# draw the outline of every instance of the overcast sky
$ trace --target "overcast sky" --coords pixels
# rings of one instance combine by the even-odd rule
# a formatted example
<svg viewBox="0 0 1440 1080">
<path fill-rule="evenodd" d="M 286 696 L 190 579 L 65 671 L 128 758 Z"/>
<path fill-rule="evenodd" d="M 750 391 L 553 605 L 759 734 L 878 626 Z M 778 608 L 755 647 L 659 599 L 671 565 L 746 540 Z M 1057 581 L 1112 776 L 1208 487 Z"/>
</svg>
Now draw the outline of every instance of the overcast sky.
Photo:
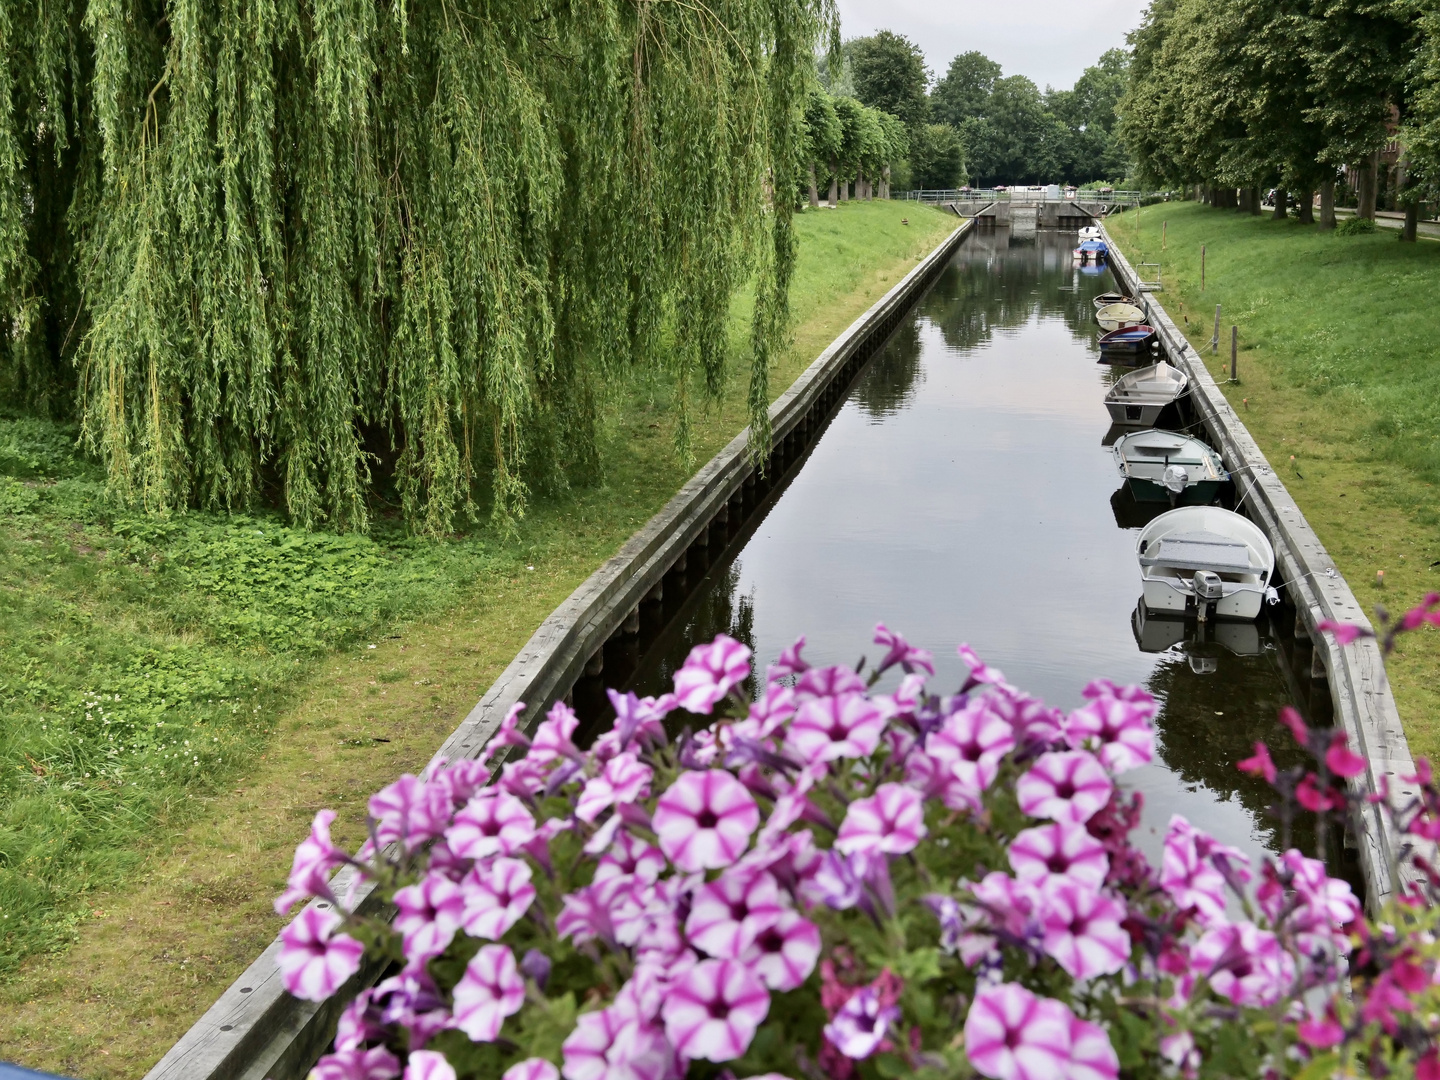
<svg viewBox="0 0 1440 1080">
<path fill-rule="evenodd" d="M 1002 65 L 1005 75 L 1025 74 L 1043 90 L 1047 84 L 1064 90 L 1108 48 L 1123 46 L 1125 34 L 1138 24 L 1147 0 L 992 0 L 958 3 L 941 0 L 838 0 L 843 37 L 851 38 L 890 28 L 920 45 L 936 78 L 943 76 L 953 55 L 976 49 Z"/>
</svg>

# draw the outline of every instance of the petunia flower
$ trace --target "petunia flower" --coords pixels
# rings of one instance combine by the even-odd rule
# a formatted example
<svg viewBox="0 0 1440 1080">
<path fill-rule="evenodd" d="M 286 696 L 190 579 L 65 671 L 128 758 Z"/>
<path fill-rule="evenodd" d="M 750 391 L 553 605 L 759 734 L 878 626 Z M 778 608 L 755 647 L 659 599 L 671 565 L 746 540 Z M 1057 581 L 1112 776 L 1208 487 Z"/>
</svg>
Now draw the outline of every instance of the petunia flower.
<svg viewBox="0 0 1440 1080">
<path fill-rule="evenodd" d="M 1298 1038 L 1313 1050 L 1320 1051 L 1327 1050 L 1341 1042 L 1345 1035 L 1344 1029 L 1330 1014 L 1319 1018 L 1308 1016 L 1297 1025 L 1296 1032 Z"/>
<path fill-rule="evenodd" d="M 496 855 L 514 855 L 536 836 L 535 819 L 515 795 L 491 788 L 479 793 L 455 815 L 453 823 L 445 832 L 446 843 L 458 857 L 480 860 Z"/>
<path fill-rule="evenodd" d="M 1317 631 L 1322 632 L 1330 632 L 1334 637 L 1337 644 L 1343 647 L 1352 643 L 1362 636 L 1371 637 L 1374 633 L 1356 624 L 1342 622 L 1326 619 L 1317 623 Z"/>
<path fill-rule="evenodd" d="M 429 784 L 410 774 L 404 774 L 398 780 L 371 796 L 368 804 L 369 814 L 375 821 L 375 839 L 381 847 L 402 841 L 406 851 L 413 851 L 441 834 L 449 823 L 452 810 L 447 790 L 441 785 Z"/>
<path fill-rule="evenodd" d="M 459 884 L 463 900 L 462 924 L 468 936 L 497 941 L 524 916 L 536 896 L 530 866 L 522 860 L 500 857 L 474 867 Z"/>
<path fill-rule="evenodd" d="M 658 800 L 653 817 L 653 826 L 663 852 L 680 870 L 689 873 L 728 866 L 743 854 L 760 820 L 760 814 L 753 797 L 733 775 L 721 770 L 683 772 Z"/>
<path fill-rule="evenodd" d="M 1040 882 L 1050 875 L 1063 875 L 1097 890 L 1103 885 L 1109 868 L 1109 858 L 1103 845 L 1088 833 L 1083 823 L 1062 821 L 1024 830 L 1011 842 L 1008 853 L 1009 861 L 1017 877 L 1023 881 Z"/>
<path fill-rule="evenodd" d="M 982 791 L 994 782 L 1001 761 L 1015 746 L 1014 730 L 1008 721 L 994 711 L 988 697 L 971 697 L 965 704 L 945 717 L 939 728 L 926 738 L 925 749 L 928 754 L 946 767 L 954 778 L 970 789 Z"/>
<path fill-rule="evenodd" d="M 492 775 L 487 760 L 477 759 L 466 759 L 438 769 L 429 783 L 445 791 L 453 809 L 458 809 L 489 784 Z M 496 748 L 493 737 L 487 747 L 487 752 Z"/>
<path fill-rule="evenodd" d="M 400 1062 L 386 1047 L 380 1046 L 368 1049 L 356 1048 L 338 1051 L 321 1057 L 308 1074 L 307 1080 L 393 1080 L 400 1075 Z"/>
<path fill-rule="evenodd" d="M 1003 685 L 1005 681 L 1004 675 L 999 669 L 988 666 L 981 660 L 969 644 L 963 643 L 957 646 L 957 655 L 970 667 L 970 674 L 960 692 L 964 693 L 977 685 Z"/>
<path fill-rule="evenodd" d="M 768 674 L 770 681 L 788 675 L 801 675 L 811 667 L 804 659 L 801 654 L 806 642 L 806 638 L 803 634 L 793 644 L 782 651 L 776 663 L 770 667 Z"/>
<path fill-rule="evenodd" d="M 383 981 L 370 992 L 370 1001 L 380 1022 L 386 1025 L 399 1025 L 408 1029 L 410 1049 L 421 1049 L 434 1034 L 449 1027 L 451 1018 L 443 997 L 424 966 L 409 965 L 393 976 Z"/>
<path fill-rule="evenodd" d="M 1154 739 L 1151 721 L 1156 709 L 1153 699 L 1133 700 L 1110 696 L 1101 696 L 1069 714 L 1065 722 L 1065 735 L 1073 748 L 1092 748 L 1112 774 L 1118 774 L 1151 762 L 1154 756 Z"/>
<path fill-rule="evenodd" d="M 1089 887 L 1064 877 L 1051 877 L 1043 888 L 1043 949 L 1073 978 L 1083 980 L 1120 971 L 1130 957 L 1131 939 L 1122 926 L 1127 914 L 1123 904 Z"/>
<path fill-rule="evenodd" d="M 783 912 L 776 880 L 768 873 L 742 873 L 732 870 L 700 888 L 694 895 L 690 912 L 685 923 L 685 933 L 693 946 L 714 957 L 725 959 L 739 959 L 751 946 L 761 932 L 777 924 Z"/>
<path fill-rule="evenodd" d="M 666 859 L 660 849 L 622 829 L 617 834 L 614 841 L 598 860 L 594 874 L 594 881 L 600 881 L 612 876 L 632 875 L 641 880 L 654 882 L 667 867 Z"/>
<path fill-rule="evenodd" d="M 807 766 L 834 760 L 864 758 L 874 753 L 886 722 L 883 710 L 862 693 L 847 692 L 839 695 L 806 698 L 796 711 L 786 734 L 786 749 Z"/>
<path fill-rule="evenodd" d="M 826 1040 L 846 1057 L 855 1060 L 862 1060 L 869 1057 L 881 1047 L 891 1024 L 900 1019 L 901 1011 L 895 1004 L 885 1001 L 878 989 L 873 985 L 863 987 L 848 999 L 822 1031 Z"/>
<path fill-rule="evenodd" d="M 402 934 L 404 955 L 411 963 L 421 963 L 444 952 L 460 927 L 465 906 L 465 900 L 460 886 L 442 873 L 431 871 L 421 882 L 398 890 L 393 897 L 397 912 L 393 925 Z"/>
<path fill-rule="evenodd" d="M 580 1014 L 573 1030 L 562 1045 L 564 1063 L 561 1071 L 566 1080 L 664 1080 L 674 1064 L 674 1055 L 661 1028 L 622 1008 L 612 1006 L 605 1009 Z"/>
<path fill-rule="evenodd" d="M 802 985 L 814 969 L 821 949 L 821 936 L 817 927 L 794 910 L 783 910 L 777 921 L 759 933 L 740 959 L 756 973 L 771 991 L 786 992 Z"/>
<path fill-rule="evenodd" d="M 573 737 L 580 722 L 573 710 L 562 700 L 555 703 L 548 712 L 545 720 L 537 728 L 526 758 L 542 765 L 551 764 L 563 758 L 575 762 L 583 762 L 584 756 L 574 744 Z"/>
<path fill-rule="evenodd" d="M 1182 815 L 1173 815 L 1169 824 L 1164 843 L 1160 883 L 1180 910 L 1195 909 L 1203 923 L 1214 924 L 1225 921 L 1226 913 L 1226 882 L 1224 876 L 1207 855 L 1209 837 L 1193 828 Z"/>
<path fill-rule="evenodd" d="M 1317 776 L 1313 773 L 1307 773 L 1295 788 L 1295 799 L 1306 809 L 1315 813 L 1322 813 L 1331 809 L 1341 809 L 1346 804 L 1343 795 L 1329 786 L 1322 789 L 1319 785 Z"/>
<path fill-rule="evenodd" d="M 1018 742 L 1025 747 L 1045 747 L 1060 741 L 1063 733 L 1064 714 L 1058 709 L 1048 706 L 1042 701 L 1019 692 L 1008 686 L 999 685 L 987 697 L 989 708 L 1009 722 Z"/>
<path fill-rule="evenodd" d="M 617 752 L 627 750 L 634 740 L 644 745 L 661 746 L 667 742 L 663 720 L 678 704 L 673 694 L 640 698 L 632 692 L 621 695 L 612 689 L 606 690 L 616 714 L 616 719 L 612 731 Z"/>
<path fill-rule="evenodd" d="M 1021 810 L 1029 816 L 1059 820 L 1087 821 L 1108 803 L 1113 791 L 1113 784 L 1105 768 L 1097 758 L 1084 750 L 1043 753 L 1027 772 L 1018 779 L 1016 790 Z"/>
<path fill-rule="evenodd" d="M 994 1080 L 1055 1080 L 1069 1075 L 1070 1055 L 1070 1012 L 1061 1002 L 1038 997 L 1017 983 L 978 987 L 964 1026 L 965 1050 L 970 1063 L 979 1073 Z"/>
<path fill-rule="evenodd" d="M 685 1058 L 724 1062 L 743 1056 L 759 1025 L 767 1016 L 770 1004 L 769 994 L 759 976 L 740 961 L 712 959 L 697 964 L 674 982 L 660 1007 L 666 1033 L 677 1054 Z"/>
<path fill-rule="evenodd" d="M 755 739 L 768 739 L 775 734 L 794 716 L 798 703 L 797 696 L 793 688 L 780 683 L 769 683 L 757 701 L 750 705 L 747 718 L 751 724 L 751 733 Z"/>
<path fill-rule="evenodd" d="M 402 1080 L 456 1080 L 457 1076 L 456 1072 L 442 1053 L 428 1050 L 417 1050 L 410 1053 Z"/>
<path fill-rule="evenodd" d="M 849 806 L 834 844 L 835 848 L 845 854 L 865 853 L 891 855 L 904 854 L 913 850 L 927 833 L 921 794 L 912 787 L 896 783 L 881 784 L 872 796 L 855 800 Z"/>
<path fill-rule="evenodd" d="M 650 767 L 640 762 L 635 754 L 627 751 L 618 754 L 606 762 L 600 774 L 587 780 L 576 807 L 576 816 L 587 822 L 594 822 L 603 811 L 614 805 L 631 802 L 647 797 L 653 772 Z"/>
<path fill-rule="evenodd" d="M 365 947 L 353 937 L 337 931 L 343 920 L 335 911 L 308 906 L 280 932 L 282 947 L 276 962 L 286 989 L 295 997 L 309 1001 L 323 1001 L 332 996 L 359 968 Z"/>
<path fill-rule="evenodd" d="M 863 694 L 868 690 L 865 681 L 852 669 L 844 665 L 835 665 L 822 668 L 810 668 L 799 677 L 795 685 L 797 701 L 802 702 L 811 698 L 837 697 L 849 694 Z"/>
<path fill-rule="evenodd" d="M 674 678 L 674 693 L 678 705 L 692 713 L 709 714 L 715 704 L 722 700 L 732 688 L 744 682 L 749 677 L 751 649 L 739 642 L 721 633 L 711 643 L 694 646 Z"/>
<path fill-rule="evenodd" d="M 329 883 L 330 873 L 344 862 L 343 853 L 331 842 L 330 827 L 337 815 L 333 810 L 323 809 L 316 813 L 309 836 L 298 845 L 294 855 L 286 889 L 273 903 L 277 914 L 286 915 L 296 902 L 314 897 L 324 898 L 334 904 L 338 902 L 331 891 Z"/>
<path fill-rule="evenodd" d="M 906 673 L 914 673 L 917 669 L 923 670 L 930 675 L 934 675 L 933 655 L 927 650 L 911 646 L 902 635 L 889 630 L 883 622 L 876 625 L 874 639 L 874 643 L 886 648 L 887 652 L 875 669 L 882 672 L 899 663 Z"/>
<path fill-rule="evenodd" d="M 1327 768 L 1336 776 L 1348 779 L 1362 774 L 1366 767 L 1366 760 L 1349 749 L 1347 736 L 1344 731 L 1336 731 L 1332 736 L 1325 758 Z"/>
<path fill-rule="evenodd" d="M 481 947 L 467 965 L 463 974 L 453 991 L 454 1025 L 476 1042 L 493 1042 L 499 1035 L 504 1019 L 521 1009 L 525 993 L 525 985 L 511 950 L 506 945 L 490 944 Z"/>
<path fill-rule="evenodd" d="M 1207 977 L 1212 988 L 1219 994 L 1242 1006 L 1253 1007 L 1269 1007 L 1291 992 L 1295 974 L 1293 961 L 1273 933 L 1258 928 L 1251 922 L 1244 921 L 1215 927 L 1205 932 L 1190 952 L 1192 969 L 1196 975 Z"/>
<path fill-rule="evenodd" d="M 801 892 L 808 903 L 823 903 L 835 910 L 847 910 L 855 906 L 862 899 L 864 882 L 868 869 L 869 855 L 857 854 L 848 857 L 832 849 L 819 852 L 820 862 L 801 884 Z"/>
<path fill-rule="evenodd" d="M 383 1041 L 386 1031 L 379 1009 L 373 1002 L 374 988 L 367 988 L 359 993 L 342 1011 L 337 1023 L 333 1046 L 338 1050 L 349 1050 L 363 1047 L 366 1043 Z"/>
<path fill-rule="evenodd" d="M 509 1067 L 502 1075 L 501 1080 L 559 1080 L 561 1074 L 551 1062 L 543 1058 L 530 1058 Z"/>
<path fill-rule="evenodd" d="M 1065 1075 L 1071 1080 L 1116 1080 L 1119 1074 L 1118 1056 L 1104 1030 L 1098 1025 L 1075 1016 L 1071 1013 L 1068 1018 L 1069 1052 L 1069 1067 Z"/>
<path fill-rule="evenodd" d="M 1263 776 L 1267 783 L 1273 784 L 1278 774 L 1277 769 L 1264 742 L 1258 741 L 1254 743 L 1254 756 L 1237 762 L 1237 768 L 1241 771 L 1251 775 Z"/>
</svg>

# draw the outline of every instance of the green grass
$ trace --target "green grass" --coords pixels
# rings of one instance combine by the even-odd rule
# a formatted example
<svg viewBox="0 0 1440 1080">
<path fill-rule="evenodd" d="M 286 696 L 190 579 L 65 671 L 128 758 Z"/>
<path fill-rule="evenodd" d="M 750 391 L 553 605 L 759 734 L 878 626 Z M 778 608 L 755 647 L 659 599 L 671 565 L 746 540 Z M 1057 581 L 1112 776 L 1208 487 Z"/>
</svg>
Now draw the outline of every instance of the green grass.
<svg viewBox="0 0 1440 1080">
<path fill-rule="evenodd" d="M 1347 236 L 1320 232 L 1313 226 L 1181 203 L 1156 205 L 1112 219 L 1107 226 L 1129 258 L 1161 263 L 1163 303 L 1222 383 L 1228 376 L 1230 327 L 1239 326 L 1239 382 L 1223 388 L 1364 605 L 1402 609 L 1440 585 L 1440 309 L 1440 243 L 1400 243 L 1394 230 Z M 1413 753 L 1440 755 L 1440 640 L 1429 630 L 1406 639 L 1387 666 Z M 1215 304 L 1221 305 L 1221 350 L 1210 353 Z M 1200 246 L 1205 245 L 1205 290 L 1200 289 Z"/>
<path fill-rule="evenodd" d="M 299 532 L 272 515 L 145 517 L 109 504 L 98 467 L 74 454 L 74 430 L 24 418 L 0 418 L 0 776 L 0 1059 L 87 1077 L 140 1076 L 265 945 L 281 925 L 269 907 L 314 810 L 333 805 L 341 842 L 359 842 L 365 797 L 400 772 L 420 768 L 549 612 L 673 494 L 694 468 L 675 459 L 670 389 L 639 377 L 613 394 L 602 431 L 603 481 L 535 501 L 513 537 L 485 529 L 441 543 L 415 539 L 382 523 L 368 537 Z M 795 344 L 771 375 L 777 397 L 810 360 L 957 224 L 956 218 L 910 204 L 851 204 L 798 217 L 800 255 L 792 293 Z M 749 299 L 741 295 L 732 311 L 731 374 L 723 399 L 697 411 L 691 432 L 695 462 L 703 462 L 744 427 Z"/>
</svg>

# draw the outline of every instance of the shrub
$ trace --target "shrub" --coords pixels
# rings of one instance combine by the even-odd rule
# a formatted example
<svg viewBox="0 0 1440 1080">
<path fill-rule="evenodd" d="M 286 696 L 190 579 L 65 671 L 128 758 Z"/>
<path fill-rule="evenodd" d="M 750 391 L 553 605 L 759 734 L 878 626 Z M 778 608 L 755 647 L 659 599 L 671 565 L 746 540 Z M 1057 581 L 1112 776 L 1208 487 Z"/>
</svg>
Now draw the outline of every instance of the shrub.
<svg viewBox="0 0 1440 1080">
<path fill-rule="evenodd" d="M 1374 233 L 1377 228 L 1375 221 L 1369 218 L 1349 217 L 1337 224 L 1335 231 L 1338 235 L 1358 235 Z"/>
</svg>

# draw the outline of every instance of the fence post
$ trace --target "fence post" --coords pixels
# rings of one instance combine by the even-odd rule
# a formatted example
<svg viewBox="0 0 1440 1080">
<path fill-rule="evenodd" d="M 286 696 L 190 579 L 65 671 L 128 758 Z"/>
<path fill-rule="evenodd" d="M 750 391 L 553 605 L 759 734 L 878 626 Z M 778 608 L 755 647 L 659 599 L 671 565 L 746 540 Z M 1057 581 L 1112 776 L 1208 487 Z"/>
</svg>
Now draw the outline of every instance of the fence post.
<svg viewBox="0 0 1440 1080">
<path fill-rule="evenodd" d="M 1205 245 L 1202 244 L 1201 253 L 1201 290 L 1204 291 L 1205 287 L 1205 272 L 1206 250 Z"/>
<path fill-rule="evenodd" d="M 1166 250 L 1166 240 L 1168 225 L 1168 220 L 1164 220 L 1162 223 L 1162 252 Z"/>
<path fill-rule="evenodd" d="M 1215 323 L 1211 341 L 1212 353 L 1218 351 L 1218 345 L 1220 328 L 1221 312 L 1221 305 L 1216 304 L 1215 313 Z"/>
<path fill-rule="evenodd" d="M 1232 323 L 1231 357 L 1230 370 L 1230 382 L 1238 382 L 1237 371 L 1238 337 L 1238 326 Z"/>
</svg>

